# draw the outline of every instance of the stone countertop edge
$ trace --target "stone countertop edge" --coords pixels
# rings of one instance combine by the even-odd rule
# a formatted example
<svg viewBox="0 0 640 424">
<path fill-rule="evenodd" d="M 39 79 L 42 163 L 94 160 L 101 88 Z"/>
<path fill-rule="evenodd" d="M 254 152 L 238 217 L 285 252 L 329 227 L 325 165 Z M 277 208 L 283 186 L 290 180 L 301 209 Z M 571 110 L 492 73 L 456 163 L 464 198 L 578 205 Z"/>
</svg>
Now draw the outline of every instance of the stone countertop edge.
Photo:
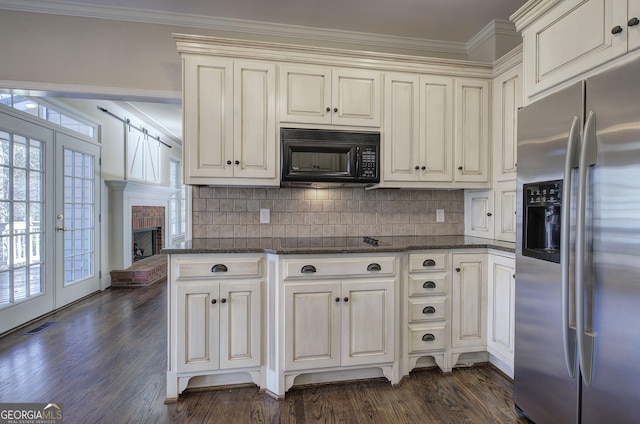
<svg viewBox="0 0 640 424">
<path fill-rule="evenodd" d="M 419 250 L 454 249 L 489 249 L 507 252 L 515 253 L 515 243 L 501 241 L 476 237 L 460 236 L 403 236 L 399 237 L 379 237 L 381 244 L 377 246 L 369 245 L 362 242 L 362 237 L 347 237 L 304 239 L 267 238 L 205 239 L 195 239 L 162 249 L 161 254 L 205 254 L 212 253 L 221 254 L 262 253 L 284 255 L 322 254 L 365 253 L 389 253 Z"/>
</svg>

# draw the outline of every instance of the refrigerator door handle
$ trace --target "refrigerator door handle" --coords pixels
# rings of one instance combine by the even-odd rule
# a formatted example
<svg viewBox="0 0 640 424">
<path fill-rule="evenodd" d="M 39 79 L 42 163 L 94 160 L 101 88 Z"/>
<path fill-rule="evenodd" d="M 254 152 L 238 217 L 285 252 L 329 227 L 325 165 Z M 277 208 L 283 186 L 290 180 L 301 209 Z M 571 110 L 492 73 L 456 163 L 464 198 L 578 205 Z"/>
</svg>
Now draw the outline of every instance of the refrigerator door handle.
<svg viewBox="0 0 640 424">
<path fill-rule="evenodd" d="M 582 149 L 580 157 L 578 188 L 578 198 L 576 232 L 576 259 L 575 263 L 576 293 L 576 320 L 579 361 L 584 384 L 588 387 L 591 386 L 594 339 L 593 334 L 587 334 L 585 327 L 585 291 L 586 233 L 586 204 L 587 188 L 586 180 L 588 168 L 596 164 L 596 147 L 595 116 L 594 112 L 590 110 L 586 122 L 583 137 Z"/>
<path fill-rule="evenodd" d="M 564 195 L 562 199 L 561 230 L 560 260 L 562 273 L 562 325 L 563 333 L 565 362 L 569 375 L 574 379 L 576 374 L 576 332 L 575 328 L 571 326 L 570 311 L 569 305 L 571 300 L 570 289 L 570 264 L 571 260 L 570 253 L 570 226 L 572 178 L 572 170 L 579 167 L 580 151 L 580 119 L 574 115 L 567 143 L 567 151 L 563 179 Z"/>
</svg>

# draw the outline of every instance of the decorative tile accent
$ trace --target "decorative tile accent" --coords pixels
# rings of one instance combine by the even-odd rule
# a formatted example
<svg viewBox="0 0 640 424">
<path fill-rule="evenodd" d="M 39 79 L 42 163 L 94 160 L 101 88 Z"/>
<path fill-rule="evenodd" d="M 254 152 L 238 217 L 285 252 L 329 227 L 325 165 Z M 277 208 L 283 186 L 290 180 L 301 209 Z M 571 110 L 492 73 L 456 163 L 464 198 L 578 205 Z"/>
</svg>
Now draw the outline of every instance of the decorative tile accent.
<svg viewBox="0 0 640 424">
<path fill-rule="evenodd" d="M 322 189 L 276 188 L 196 187 L 193 192 L 193 238 L 256 237 L 308 237 L 337 236 L 464 235 L 464 190 L 412 190 L 380 189 L 366 191 L 360 188 Z M 259 208 L 271 209 L 271 223 L 259 224 Z M 445 209 L 445 223 L 436 223 L 436 209 Z"/>
</svg>

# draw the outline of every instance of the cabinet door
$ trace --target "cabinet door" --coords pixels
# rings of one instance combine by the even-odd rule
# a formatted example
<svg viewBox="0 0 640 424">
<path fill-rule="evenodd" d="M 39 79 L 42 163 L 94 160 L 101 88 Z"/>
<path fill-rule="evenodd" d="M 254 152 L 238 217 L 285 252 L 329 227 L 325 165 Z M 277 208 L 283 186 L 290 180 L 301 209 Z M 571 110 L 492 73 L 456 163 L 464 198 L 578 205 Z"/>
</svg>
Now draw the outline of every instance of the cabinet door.
<svg viewBox="0 0 640 424">
<path fill-rule="evenodd" d="M 636 24 L 637 25 L 629 26 L 627 27 L 628 35 L 628 50 L 632 51 L 640 48 L 640 25 Z M 628 0 L 628 22 L 632 22 L 631 19 L 635 18 L 640 19 L 640 0 Z"/>
<path fill-rule="evenodd" d="M 627 0 L 567 0 L 560 3 L 525 30 L 523 36 L 524 63 L 527 64 L 526 80 L 526 92 L 528 97 L 590 70 L 627 52 Z M 611 31 L 617 24 L 624 30 L 615 36 Z"/>
<path fill-rule="evenodd" d="M 451 324 L 452 332 L 451 344 L 453 348 L 471 347 L 478 348 L 485 346 L 487 342 L 486 335 L 487 281 L 486 273 L 487 259 L 487 254 L 452 254 L 453 271 L 452 276 L 452 303 L 451 307 L 452 315 Z"/>
<path fill-rule="evenodd" d="M 517 109 L 523 105 L 521 72 L 522 65 L 518 65 L 498 77 L 494 82 L 494 95 L 493 99 L 494 109 L 493 117 L 494 175 L 496 181 L 514 180 L 516 176 L 517 154 Z"/>
<path fill-rule="evenodd" d="M 495 194 L 495 239 L 512 242 L 516 242 L 516 181 L 507 181 L 497 183 Z"/>
<path fill-rule="evenodd" d="M 178 319 L 177 338 L 177 372 L 206 371 L 217 370 L 219 366 L 219 339 L 218 335 L 219 323 L 219 285 L 215 283 L 202 282 L 185 285 L 178 285 L 177 290 L 177 315 Z"/>
<path fill-rule="evenodd" d="M 515 283 L 514 273 L 515 267 L 514 259 L 496 255 L 489 255 L 488 294 L 488 320 L 487 324 L 488 346 L 488 351 L 513 367 L 514 337 L 514 317 Z"/>
<path fill-rule="evenodd" d="M 234 120 L 233 95 L 233 62 L 229 60 L 195 57 L 184 57 L 184 87 L 183 102 L 184 124 L 184 139 L 183 152 L 185 160 L 185 184 L 199 184 L 199 178 L 216 177 L 233 177 L 233 166 L 226 163 L 232 161 L 234 156 L 233 147 Z"/>
<path fill-rule="evenodd" d="M 331 90 L 331 72 L 329 68 L 321 67 L 307 67 L 280 65 L 280 122 L 295 122 L 317 124 L 330 124 L 332 115 Z"/>
<path fill-rule="evenodd" d="M 393 329 L 394 317 L 394 280 L 370 282 L 345 282 L 342 286 L 342 365 L 346 366 L 392 362 L 394 358 L 394 333 Z"/>
<path fill-rule="evenodd" d="M 494 195 L 493 190 L 475 191 L 465 191 L 465 235 L 487 238 L 494 238 Z"/>
<path fill-rule="evenodd" d="M 456 168 L 455 180 L 463 182 L 488 182 L 489 122 L 489 82 L 484 80 L 470 79 L 457 79 L 456 83 L 455 146 L 455 156 L 454 161 Z"/>
<path fill-rule="evenodd" d="M 334 69 L 332 73 L 332 124 L 337 125 L 346 125 L 359 126 L 380 127 L 381 119 L 381 73 L 372 71 L 362 70 Z"/>
<path fill-rule="evenodd" d="M 220 302 L 219 306 L 220 314 L 220 369 L 242 368 L 261 365 L 261 282 L 234 282 L 234 283 L 220 283 Z"/>
<path fill-rule="evenodd" d="M 383 141 L 384 153 L 383 181 L 417 181 L 420 176 L 419 168 L 422 159 L 420 155 L 419 82 L 419 77 L 411 74 L 385 74 L 385 88 L 384 137 Z"/>
<path fill-rule="evenodd" d="M 449 78 L 430 76 L 422 76 L 420 80 L 420 150 L 419 154 L 421 179 L 427 181 L 438 181 L 449 182 L 453 181 L 453 171 L 454 121 L 453 80 Z"/>
<path fill-rule="evenodd" d="M 234 63 L 234 137 L 233 164 L 234 178 L 277 178 L 278 146 L 275 127 L 275 109 L 276 105 L 275 82 L 276 69 L 274 64 L 238 61 Z"/>
<path fill-rule="evenodd" d="M 339 282 L 319 282 L 306 284 L 288 284 L 284 286 L 285 306 L 285 370 L 296 370 L 340 366 L 340 319 L 342 300 Z"/>
</svg>

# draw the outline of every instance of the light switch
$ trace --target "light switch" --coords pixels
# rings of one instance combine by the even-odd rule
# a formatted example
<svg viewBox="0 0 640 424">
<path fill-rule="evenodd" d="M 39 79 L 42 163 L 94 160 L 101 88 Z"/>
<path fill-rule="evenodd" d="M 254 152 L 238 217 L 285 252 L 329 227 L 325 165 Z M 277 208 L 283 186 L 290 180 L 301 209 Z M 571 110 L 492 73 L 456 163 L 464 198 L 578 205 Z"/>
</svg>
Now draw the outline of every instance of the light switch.
<svg viewBox="0 0 640 424">
<path fill-rule="evenodd" d="M 270 209 L 260 209 L 260 223 L 262 224 L 266 224 L 270 223 Z"/>
</svg>

